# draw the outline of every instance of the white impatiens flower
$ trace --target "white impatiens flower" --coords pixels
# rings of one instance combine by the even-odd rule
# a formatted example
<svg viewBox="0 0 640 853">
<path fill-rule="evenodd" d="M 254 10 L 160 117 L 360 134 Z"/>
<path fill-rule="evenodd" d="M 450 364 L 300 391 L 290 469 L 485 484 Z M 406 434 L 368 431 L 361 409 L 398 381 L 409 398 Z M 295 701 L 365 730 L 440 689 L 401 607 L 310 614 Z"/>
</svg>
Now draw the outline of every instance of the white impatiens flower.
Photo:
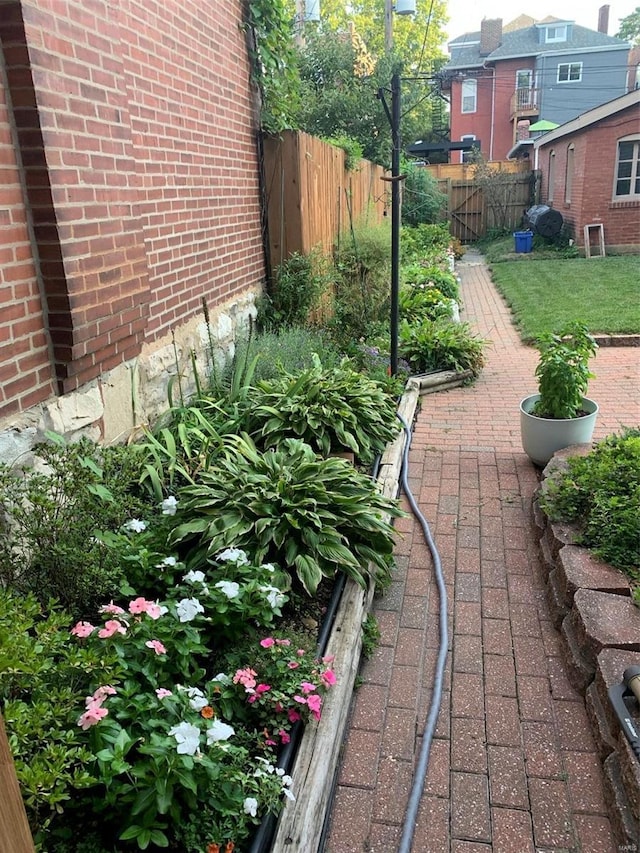
<svg viewBox="0 0 640 853">
<path fill-rule="evenodd" d="M 257 813 L 258 802 L 256 798 L 250 797 L 245 798 L 243 806 L 245 814 L 247 814 L 253 817 L 256 817 Z"/>
<path fill-rule="evenodd" d="M 176 606 L 176 611 L 178 618 L 181 623 L 192 621 L 198 613 L 203 613 L 204 609 L 198 599 L 194 598 L 184 598 Z"/>
<path fill-rule="evenodd" d="M 146 530 L 147 524 L 143 520 L 137 519 L 131 519 L 123 525 L 125 530 L 132 532 L 138 533 L 142 532 Z"/>
<path fill-rule="evenodd" d="M 249 561 L 244 550 L 236 548 L 228 548 L 216 556 L 216 560 L 219 562 L 233 562 L 239 565 L 248 565 Z"/>
<path fill-rule="evenodd" d="M 158 564 L 156 564 L 156 568 L 163 569 L 167 567 L 175 567 L 177 563 L 177 557 L 170 556 L 165 558 Z"/>
<path fill-rule="evenodd" d="M 231 683 L 231 677 L 223 672 L 219 672 L 216 676 L 212 678 L 212 682 L 215 682 L 219 684 L 227 684 L 227 685 Z"/>
<path fill-rule="evenodd" d="M 189 704 L 192 709 L 199 711 L 203 708 L 208 705 L 208 701 L 201 690 L 195 687 L 185 687 L 179 684 L 177 689 L 181 692 L 185 692 L 190 697 Z"/>
<path fill-rule="evenodd" d="M 233 727 L 221 721 L 216 719 L 210 727 L 206 731 L 207 745 L 211 745 L 213 743 L 227 740 L 235 734 L 235 731 Z"/>
<path fill-rule="evenodd" d="M 280 608 L 285 602 L 286 598 L 278 588 L 271 586 L 261 586 L 260 590 L 264 593 L 266 598 L 272 609 Z"/>
<path fill-rule="evenodd" d="M 185 721 L 171 728 L 168 733 L 171 736 L 175 737 L 177 744 L 177 753 L 184 754 L 193 755 L 198 751 L 200 740 L 200 730 L 195 726 Z"/>
<path fill-rule="evenodd" d="M 215 588 L 220 589 L 227 598 L 232 599 L 236 598 L 239 594 L 240 587 L 238 583 L 223 580 L 215 584 Z"/>
<path fill-rule="evenodd" d="M 176 514 L 178 503 L 177 499 L 173 496 L 168 497 L 161 502 L 162 515 L 173 516 Z"/>
<path fill-rule="evenodd" d="M 270 563 L 266 563 L 262 565 L 262 568 L 266 570 L 271 573 L 275 572 L 275 566 Z"/>
<path fill-rule="evenodd" d="M 191 570 L 183 576 L 183 580 L 190 583 L 195 583 L 197 582 L 205 584 L 205 576 L 204 572 L 200 571 L 195 571 Z"/>
</svg>

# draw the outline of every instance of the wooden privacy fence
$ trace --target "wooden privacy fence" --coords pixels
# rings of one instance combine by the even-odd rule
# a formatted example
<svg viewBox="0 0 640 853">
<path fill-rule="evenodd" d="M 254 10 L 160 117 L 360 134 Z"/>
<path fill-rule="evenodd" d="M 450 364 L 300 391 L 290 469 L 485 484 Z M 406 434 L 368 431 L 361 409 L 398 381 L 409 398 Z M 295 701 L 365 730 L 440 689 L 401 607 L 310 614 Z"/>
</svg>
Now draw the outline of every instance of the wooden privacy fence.
<svg viewBox="0 0 640 853">
<path fill-rule="evenodd" d="M 286 131 L 277 137 L 267 137 L 264 141 L 264 168 L 270 254 L 271 264 L 274 269 L 293 252 L 306 253 L 318 245 L 328 254 L 337 239 L 353 222 L 367 219 L 373 223 L 381 222 L 388 202 L 389 186 L 381 180 L 385 173 L 383 168 L 366 160 L 361 160 L 355 170 L 347 171 L 345 167 L 346 155 L 343 150 L 302 132 Z"/>
<path fill-rule="evenodd" d="M 447 196 L 447 215 L 452 236 L 463 242 L 472 242 L 484 236 L 490 228 L 519 230 L 525 212 L 535 201 L 536 189 L 528 163 L 520 161 L 504 161 L 494 165 L 500 177 L 486 189 L 474 180 L 475 166 L 467 164 L 444 164 L 426 167 L 436 180 L 440 191 Z"/>
</svg>

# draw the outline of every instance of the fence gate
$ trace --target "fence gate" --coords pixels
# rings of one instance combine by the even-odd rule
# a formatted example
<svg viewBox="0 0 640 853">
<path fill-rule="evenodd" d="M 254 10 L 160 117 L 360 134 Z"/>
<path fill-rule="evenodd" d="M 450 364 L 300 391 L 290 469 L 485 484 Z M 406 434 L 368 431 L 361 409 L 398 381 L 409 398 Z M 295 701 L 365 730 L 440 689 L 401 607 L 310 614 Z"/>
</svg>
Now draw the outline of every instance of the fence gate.
<svg viewBox="0 0 640 853">
<path fill-rule="evenodd" d="M 473 242 L 480 238 L 485 232 L 484 197 L 481 189 L 466 181 L 447 180 L 448 188 L 449 207 L 448 214 L 450 222 L 450 229 L 452 236 L 463 242 Z"/>
</svg>

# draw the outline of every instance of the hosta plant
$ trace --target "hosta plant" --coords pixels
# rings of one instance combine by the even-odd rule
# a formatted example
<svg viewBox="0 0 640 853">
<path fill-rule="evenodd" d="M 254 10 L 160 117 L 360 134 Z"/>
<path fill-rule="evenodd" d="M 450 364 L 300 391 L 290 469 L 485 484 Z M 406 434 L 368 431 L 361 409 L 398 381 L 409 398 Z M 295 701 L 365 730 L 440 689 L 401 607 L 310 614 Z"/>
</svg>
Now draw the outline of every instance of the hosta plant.
<svg viewBox="0 0 640 853">
<path fill-rule="evenodd" d="M 426 321 L 418 325 L 412 325 L 405 321 L 401 323 L 399 333 L 399 352 L 409 363 L 414 371 L 418 373 L 439 370 L 471 371 L 473 376 L 478 376 L 484 364 L 484 350 L 487 343 L 473 334 L 469 326 L 464 323 L 456 323 L 441 320 L 437 321 Z"/>
<path fill-rule="evenodd" d="M 214 556 L 227 546 L 246 548 L 258 562 L 271 561 L 287 569 L 310 595 L 314 594 L 322 578 L 342 570 L 364 587 L 368 574 L 387 576 L 392 563 L 394 536 L 388 518 L 402 514 L 396 503 L 380 494 L 373 482 L 342 459 L 318 457 L 311 447 L 299 439 L 284 439 L 278 449 L 261 452 L 247 436 L 227 438 L 225 452 L 211 469 L 202 475 L 198 484 L 184 489 L 180 496 L 179 522 L 170 539 L 183 550 L 190 570 L 205 570 Z"/>
<path fill-rule="evenodd" d="M 325 457 L 333 452 L 352 451 L 360 461 L 371 462 L 397 434 L 399 425 L 396 415 L 396 400 L 377 383 L 351 368 L 346 360 L 338 367 L 324 369 L 316 355 L 312 367 L 295 376 L 285 374 L 281 379 L 259 382 L 251 397 L 250 431 L 255 442 L 267 447 L 278 447 L 285 438 L 300 438 Z"/>
</svg>

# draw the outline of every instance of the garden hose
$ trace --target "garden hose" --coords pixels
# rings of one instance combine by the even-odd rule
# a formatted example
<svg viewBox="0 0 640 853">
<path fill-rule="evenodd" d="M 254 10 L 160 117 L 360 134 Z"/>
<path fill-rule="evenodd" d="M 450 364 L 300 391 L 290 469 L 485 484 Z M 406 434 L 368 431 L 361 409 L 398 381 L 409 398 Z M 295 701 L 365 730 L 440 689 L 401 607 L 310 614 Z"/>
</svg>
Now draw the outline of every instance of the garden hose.
<svg viewBox="0 0 640 853">
<path fill-rule="evenodd" d="M 408 484 L 408 456 L 412 434 L 405 420 L 398 414 L 406 435 L 401 472 L 401 484 L 413 513 L 421 527 L 434 563 L 434 570 L 439 596 L 439 650 L 431 700 L 422 740 L 422 745 L 415 771 L 407 807 L 402 825 L 402 833 L 397 853 L 410 853 L 417 820 L 417 816 L 426 778 L 431 747 L 441 703 L 444 676 L 448 650 L 447 609 L 447 596 L 440 557 L 427 522 L 420 510 Z"/>
</svg>

